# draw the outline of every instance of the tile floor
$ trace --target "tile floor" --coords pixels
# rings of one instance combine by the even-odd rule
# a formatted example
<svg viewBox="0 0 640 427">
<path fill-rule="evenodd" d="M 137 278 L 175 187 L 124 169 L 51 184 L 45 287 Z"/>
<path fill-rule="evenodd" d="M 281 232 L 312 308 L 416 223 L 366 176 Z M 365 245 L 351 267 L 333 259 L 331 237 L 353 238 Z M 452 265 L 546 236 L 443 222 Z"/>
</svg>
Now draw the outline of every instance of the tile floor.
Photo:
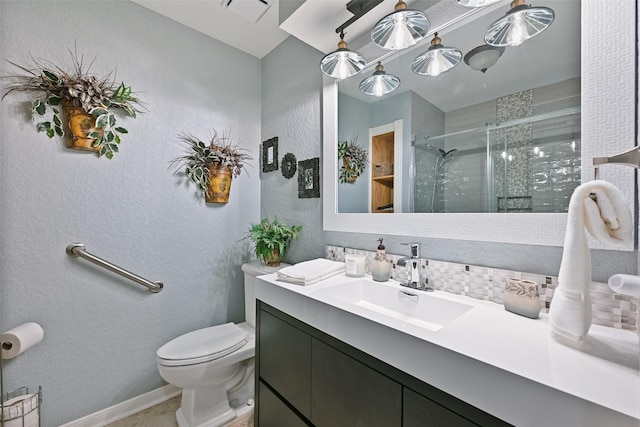
<svg viewBox="0 0 640 427">
<path fill-rule="evenodd" d="M 124 419 L 108 425 L 107 427 L 177 427 L 175 416 L 176 411 L 180 405 L 180 395 L 167 401 L 137 413 L 130 416 Z M 254 427 L 253 414 L 248 416 L 233 423 L 228 427 Z"/>
</svg>

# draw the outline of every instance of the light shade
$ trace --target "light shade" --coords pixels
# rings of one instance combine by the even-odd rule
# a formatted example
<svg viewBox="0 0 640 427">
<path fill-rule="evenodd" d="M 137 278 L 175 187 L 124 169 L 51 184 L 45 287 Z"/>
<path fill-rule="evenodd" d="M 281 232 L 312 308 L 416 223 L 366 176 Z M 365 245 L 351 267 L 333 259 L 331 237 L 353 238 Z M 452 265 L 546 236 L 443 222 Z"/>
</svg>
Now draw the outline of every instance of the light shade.
<svg viewBox="0 0 640 427">
<path fill-rule="evenodd" d="M 490 45 L 497 46 L 518 46 L 526 40 L 535 36 L 550 26 L 555 17 L 554 11 L 547 7 L 532 7 L 524 4 L 524 0 L 514 0 L 511 4 L 511 8 L 505 17 L 499 19 L 490 25 L 485 34 L 485 42 Z"/>
<path fill-rule="evenodd" d="M 483 7 L 491 5 L 503 0 L 456 0 L 457 3 L 462 6 L 472 8 Z"/>
<path fill-rule="evenodd" d="M 433 76 L 437 76 L 455 67 L 462 60 L 462 54 L 459 49 L 452 47 L 444 47 L 441 43 L 441 41 L 436 32 L 428 50 L 415 58 L 411 65 L 411 70 L 417 74 Z"/>
<path fill-rule="evenodd" d="M 399 0 L 395 7 L 395 11 L 381 19 L 375 26 L 372 31 L 371 36 L 373 42 L 382 48 L 392 50 L 397 50 L 406 48 L 415 44 L 426 36 L 430 28 L 430 23 L 426 15 L 422 12 L 415 10 L 406 9 L 406 4 L 403 0 Z"/>
<path fill-rule="evenodd" d="M 400 84 L 399 78 L 393 75 L 386 74 L 382 65 L 379 61 L 373 74 L 373 75 L 365 79 L 360 83 L 359 88 L 363 93 L 380 97 L 397 89 Z"/>
<path fill-rule="evenodd" d="M 349 77 L 356 74 L 364 68 L 366 62 L 363 56 L 357 52 L 347 49 L 347 43 L 343 40 L 344 34 L 340 34 L 341 39 L 338 45 L 338 49 L 335 51 L 326 55 L 321 61 L 320 66 L 322 72 L 326 75 L 330 77 L 342 79 Z"/>
<path fill-rule="evenodd" d="M 464 57 L 464 62 L 472 69 L 485 73 L 487 69 L 495 65 L 503 53 L 505 49 L 504 47 L 493 46 L 489 45 L 481 45 L 468 52 Z"/>
</svg>

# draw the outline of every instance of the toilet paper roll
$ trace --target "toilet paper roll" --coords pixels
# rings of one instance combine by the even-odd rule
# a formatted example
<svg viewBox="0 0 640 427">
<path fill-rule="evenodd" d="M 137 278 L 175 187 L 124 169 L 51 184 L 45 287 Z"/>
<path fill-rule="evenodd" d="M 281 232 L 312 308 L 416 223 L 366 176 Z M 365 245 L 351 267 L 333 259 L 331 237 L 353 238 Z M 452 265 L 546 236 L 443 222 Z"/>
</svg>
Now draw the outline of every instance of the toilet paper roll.
<svg viewBox="0 0 640 427">
<path fill-rule="evenodd" d="M 2 349 L 2 359 L 11 359 L 22 353 L 43 340 L 44 332 L 42 328 L 39 324 L 32 322 L 27 322 L 12 329 L 4 333 L 0 334 L 0 341 Z"/>
<path fill-rule="evenodd" d="M 631 296 L 636 296 L 640 297 L 640 276 L 637 276 L 625 274 L 617 274 L 610 277 L 608 282 L 610 289 L 617 293 L 626 295 Z"/>
</svg>

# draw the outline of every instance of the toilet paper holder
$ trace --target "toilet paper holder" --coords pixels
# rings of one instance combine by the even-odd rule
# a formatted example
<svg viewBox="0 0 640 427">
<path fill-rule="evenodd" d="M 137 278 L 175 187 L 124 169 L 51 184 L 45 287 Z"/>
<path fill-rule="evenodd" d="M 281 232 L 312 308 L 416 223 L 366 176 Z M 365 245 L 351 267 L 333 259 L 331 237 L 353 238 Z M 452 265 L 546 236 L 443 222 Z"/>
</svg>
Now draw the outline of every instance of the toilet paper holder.
<svg viewBox="0 0 640 427">
<path fill-rule="evenodd" d="M 35 427 L 40 426 L 41 415 L 40 410 L 42 399 L 42 387 L 39 385 L 37 393 L 29 394 L 29 387 L 21 387 L 5 394 L 4 390 L 3 369 L 4 351 L 11 351 L 14 345 L 10 338 L 6 336 L 15 330 L 16 335 L 20 335 L 19 329 L 26 326 L 31 328 L 30 323 L 26 323 L 0 335 L 0 427 Z M 18 353 L 6 358 L 12 358 L 20 354 L 41 341 L 42 335 L 40 334 L 36 342 L 32 341 L 28 346 L 24 347 L 19 340 Z M 42 328 L 38 325 L 34 324 L 38 329 L 42 332 Z"/>
</svg>

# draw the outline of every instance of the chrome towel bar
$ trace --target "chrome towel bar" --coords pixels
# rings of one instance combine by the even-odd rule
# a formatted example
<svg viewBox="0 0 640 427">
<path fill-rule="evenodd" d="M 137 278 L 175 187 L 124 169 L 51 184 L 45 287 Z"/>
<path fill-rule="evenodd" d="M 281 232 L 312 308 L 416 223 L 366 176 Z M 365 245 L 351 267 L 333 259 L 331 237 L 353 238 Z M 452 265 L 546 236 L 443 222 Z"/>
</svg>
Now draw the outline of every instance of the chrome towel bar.
<svg viewBox="0 0 640 427">
<path fill-rule="evenodd" d="M 595 180 L 599 179 L 599 169 L 601 165 L 606 164 L 619 164 L 633 167 L 637 169 L 640 168 L 640 146 L 637 146 L 626 152 L 616 155 L 609 157 L 594 157 L 593 160 Z"/>
<path fill-rule="evenodd" d="M 151 293 L 159 293 L 163 288 L 163 283 L 159 281 L 153 282 L 150 281 L 121 268 L 113 264 L 87 252 L 86 251 L 86 246 L 81 243 L 73 243 L 66 247 L 66 254 L 72 257 L 80 257 L 85 259 L 108 270 L 118 274 L 148 288 Z"/>
</svg>

